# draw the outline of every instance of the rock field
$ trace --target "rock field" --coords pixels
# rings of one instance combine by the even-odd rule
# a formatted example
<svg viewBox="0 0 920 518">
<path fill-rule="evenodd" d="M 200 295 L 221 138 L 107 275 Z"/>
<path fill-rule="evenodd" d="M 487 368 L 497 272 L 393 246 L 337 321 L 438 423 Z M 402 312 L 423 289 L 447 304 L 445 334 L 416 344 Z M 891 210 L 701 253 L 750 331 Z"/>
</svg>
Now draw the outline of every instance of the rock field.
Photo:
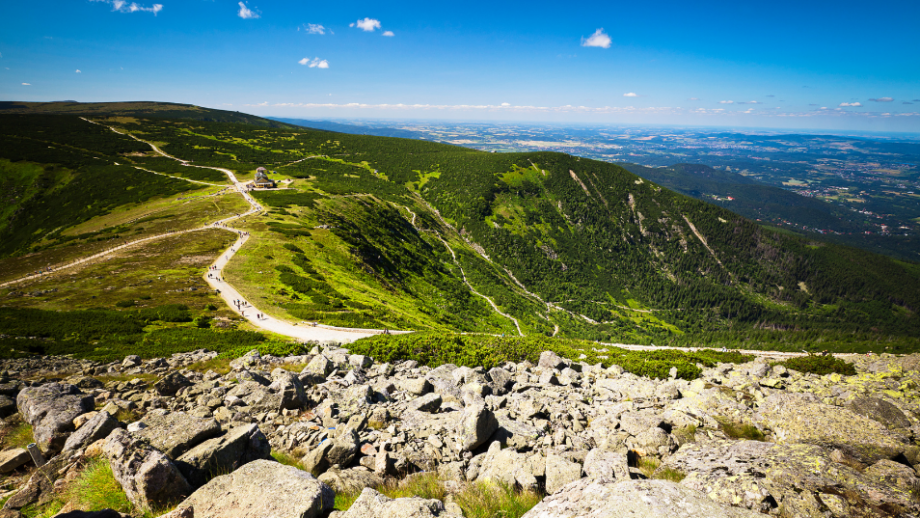
<svg viewBox="0 0 920 518">
<path fill-rule="evenodd" d="M 802 374 L 760 358 L 744 365 L 719 364 L 694 381 L 679 379 L 653 380 L 626 373 L 616 365 L 606 369 L 542 353 L 538 364 L 510 363 L 489 370 L 443 365 L 433 369 L 410 361 L 386 365 L 336 347 L 316 347 L 309 355 L 281 358 L 253 354 L 231 361 L 228 374 L 188 369 L 217 355 L 203 350 L 150 361 L 131 356 L 119 363 L 104 364 L 62 357 L 3 361 L 0 367 L 0 418 L 29 422 L 46 464 L 36 468 L 32 456 L 21 447 L 0 451 L 0 473 L 4 474 L 2 518 L 17 518 L 27 506 L 49 501 L 90 456 L 104 456 L 131 502 L 140 510 L 158 510 L 178 504 L 168 518 L 304 517 L 365 518 L 459 517 L 463 512 L 452 499 L 388 498 L 375 490 L 389 477 L 404 477 L 421 472 L 437 473 L 450 493 L 470 482 L 492 481 L 547 495 L 525 518 L 687 517 L 920 517 L 920 355 L 851 357 L 857 376 Z M 333 511 L 337 492 L 359 495 L 348 511 Z M 87 513 L 66 509 L 60 516 L 122 516 L 112 511 Z M 272 451 L 298 460 L 303 470 L 274 461 Z"/>
</svg>

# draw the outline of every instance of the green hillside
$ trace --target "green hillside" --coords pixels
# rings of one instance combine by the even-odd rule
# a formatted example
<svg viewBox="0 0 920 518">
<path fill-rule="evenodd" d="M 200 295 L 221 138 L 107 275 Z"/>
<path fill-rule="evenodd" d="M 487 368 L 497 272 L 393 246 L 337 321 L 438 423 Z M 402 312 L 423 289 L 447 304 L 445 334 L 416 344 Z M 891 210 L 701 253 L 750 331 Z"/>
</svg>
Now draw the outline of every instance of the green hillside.
<svg viewBox="0 0 920 518">
<path fill-rule="evenodd" d="M 270 210 L 239 225 L 254 235 L 224 273 L 248 300 L 259 300 L 269 313 L 285 318 L 357 327 L 541 335 L 619 342 L 689 345 L 703 343 L 753 348 L 911 351 L 920 347 L 920 272 L 916 266 L 865 252 L 770 231 L 730 211 L 669 191 L 616 165 L 557 153 L 489 153 L 424 141 L 195 120 L 94 116 L 193 164 L 227 167 L 246 180 L 260 165 L 269 168 L 285 189 L 255 194 Z M 75 168 L 78 148 L 108 162 L 101 169 L 128 167 L 151 161 L 151 155 L 132 148 L 138 142 L 104 130 L 92 148 L 96 127 L 74 116 L 0 115 L 0 156 L 24 170 L 13 180 L 25 194 L 17 209 L 28 225 L 6 225 L 1 254 L 15 258 L 40 246 L 67 247 L 42 233 L 54 228 L 66 234 L 67 221 L 88 225 L 116 207 L 171 195 L 171 179 L 134 170 L 118 179 L 136 187 L 114 183 L 79 206 L 63 204 L 54 218 L 35 201 L 50 190 L 37 185 L 38 169 Z M 82 127 L 89 137 L 58 135 L 51 139 L 52 128 Z M 42 154 L 50 139 L 60 143 L 55 154 Z M 29 305 L 0 294 L 1 305 Z M 21 152 L 24 143 L 35 143 L 34 154 Z"/>
</svg>

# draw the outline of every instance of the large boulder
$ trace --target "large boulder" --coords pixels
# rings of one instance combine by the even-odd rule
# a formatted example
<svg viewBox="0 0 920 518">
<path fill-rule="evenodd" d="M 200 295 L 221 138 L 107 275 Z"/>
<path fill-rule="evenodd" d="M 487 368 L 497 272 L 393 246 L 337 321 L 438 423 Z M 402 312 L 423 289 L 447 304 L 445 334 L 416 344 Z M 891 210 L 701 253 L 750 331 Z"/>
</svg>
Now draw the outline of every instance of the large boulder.
<svg viewBox="0 0 920 518">
<path fill-rule="evenodd" d="M 168 457 L 142 440 L 139 440 L 123 429 L 118 429 L 110 434 L 104 446 L 103 451 L 110 463 L 115 478 L 120 484 L 131 502 L 141 509 L 148 510 L 164 508 L 191 494 L 192 488 L 178 469 Z"/>
<path fill-rule="evenodd" d="M 177 458 L 196 445 L 221 433 L 221 426 L 214 418 L 200 418 L 189 415 L 183 412 L 175 412 L 159 409 L 150 412 L 140 421 L 144 427 L 133 433 L 137 436 L 146 439 L 151 445 L 171 458 Z"/>
<path fill-rule="evenodd" d="M 525 514 L 522 518 L 613 518 L 656 517 L 681 518 L 757 518 L 763 516 L 750 510 L 730 507 L 710 500 L 705 494 L 672 482 L 661 480 L 631 480 L 611 483 L 581 479 L 566 486 L 549 496 Z"/>
<path fill-rule="evenodd" d="M 271 447 L 266 438 L 256 424 L 240 425 L 230 430 L 223 436 L 210 439 L 194 447 L 175 460 L 176 465 L 193 487 L 199 487 L 205 484 L 211 477 L 231 472 L 254 460 L 271 458 Z"/>
<path fill-rule="evenodd" d="M 68 438 L 63 447 L 63 451 L 76 451 L 99 440 L 107 438 L 110 433 L 119 427 L 119 422 L 107 412 L 99 411 Z"/>
<path fill-rule="evenodd" d="M 853 412 L 862 416 L 875 420 L 890 429 L 905 429 L 910 428 L 911 424 L 909 419 L 898 407 L 891 403 L 882 399 L 873 397 L 859 397 L 848 403 L 847 408 Z"/>
<path fill-rule="evenodd" d="M 594 448 L 586 455 L 583 470 L 587 477 L 602 482 L 610 482 L 616 480 L 620 481 L 629 479 L 629 471 L 627 455 L 620 453 Z"/>
<path fill-rule="evenodd" d="M 60 452 L 69 436 L 74 430 L 73 420 L 78 416 L 93 410 L 95 406 L 94 397 L 81 393 L 74 385 L 55 383 L 26 388 L 17 395 L 17 405 L 25 421 L 33 427 L 33 434 L 36 444 L 46 453 L 54 454 Z"/>
<path fill-rule="evenodd" d="M 356 492 L 368 488 L 374 488 L 383 484 L 384 480 L 381 476 L 363 467 L 349 469 L 330 469 L 318 477 L 319 481 L 324 483 L 331 487 L 335 492 Z"/>
<path fill-rule="evenodd" d="M 179 505 L 176 512 L 183 512 L 189 509 L 194 518 L 236 518 L 267 517 L 276 518 L 319 518 L 334 508 L 335 492 L 330 488 L 305 471 L 269 460 L 257 460 L 244 465 L 232 473 L 213 478 Z"/>
<path fill-rule="evenodd" d="M 183 388 L 192 386 L 193 384 L 189 379 L 177 371 L 172 371 L 157 381 L 154 385 L 154 390 L 161 396 L 174 396 Z"/>
<path fill-rule="evenodd" d="M 452 517 L 459 518 L 455 515 L 447 512 L 443 503 L 439 500 L 418 498 L 403 498 L 393 499 L 385 496 L 373 489 L 366 488 L 348 510 L 340 515 L 341 518 L 444 518 Z"/>
<path fill-rule="evenodd" d="M 779 393 L 766 398 L 755 414 L 755 420 L 760 426 L 772 430 L 775 442 L 783 444 L 797 443 L 818 445 L 830 449 L 838 448 L 865 464 L 870 464 L 883 459 L 892 459 L 904 453 L 908 446 L 906 438 L 889 430 L 881 423 L 847 409 L 836 407 L 819 402 L 811 394 L 805 395 Z"/>
<path fill-rule="evenodd" d="M 498 428 L 498 421 L 494 413 L 483 405 L 475 405 L 466 408 L 461 412 L 457 422 L 458 430 L 462 448 L 467 451 L 473 450 L 487 441 Z"/>
<path fill-rule="evenodd" d="M 716 440 L 685 444 L 674 454 L 664 460 L 661 466 L 687 474 L 680 484 L 703 492 L 715 501 L 745 507 L 758 512 L 774 512 L 784 508 L 790 516 L 822 518 L 821 508 L 836 508 L 849 509 L 852 516 L 872 515 L 872 508 L 904 509 L 907 515 L 920 512 L 916 496 L 916 488 L 909 486 L 893 486 L 889 480 L 873 475 L 872 467 L 862 472 L 863 466 L 851 467 L 836 461 L 839 452 L 829 452 L 818 446 L 803 444 L 782 445 L 755 441 L 720 441 Z M 882 461 L 876 469 L 897 464 L 889 461 Z M 848 495 L 843 500 L 840 495 Z"/>
<path fill-rule="evenodd" d="M 547 456 L 546 465 L 546 490 L 547 494 L 553 494 L 568 484 L 580 479 L 582 475 L 582 465 L 567 459 L 557 454 L 551 454 Z"/>
<path fill-rule="evenodd" d="M 272 383 L 268 387 L 270 391 L 279 395 L 281 409 L 297 409 L 303 407 L 307 401 L 303 384 L 297 376 L 286 370 L 281 368 L 277 368 L 271 372 Z"/>
<path fill-rule="evenodd" d="M 493 442 L 486 453 L 474 458 L 471 463 L 472 469 L 467 472 L 467 477 L 478 482 L 488 482 L 505 484 L 510 487 L 518 486 L 524 489 L 531 490 L 537 490 L 537 480 L 532 471 L 528 457 L 511 448 L 502 449 L 500 443 Z"/>
</svg>

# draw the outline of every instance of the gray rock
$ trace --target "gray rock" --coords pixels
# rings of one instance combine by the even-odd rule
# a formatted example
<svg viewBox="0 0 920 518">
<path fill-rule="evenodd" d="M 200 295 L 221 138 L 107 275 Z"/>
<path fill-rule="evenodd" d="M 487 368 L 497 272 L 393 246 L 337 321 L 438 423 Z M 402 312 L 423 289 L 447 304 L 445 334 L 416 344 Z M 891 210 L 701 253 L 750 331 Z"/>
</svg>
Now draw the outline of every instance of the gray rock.
<svg viewBox="0 0 920 518">
<path fill-rule="evenodd" d="M 154 384 L 155 391 L 161 396 L 175 396 L 181 388 L 192 386 L 192 382 L 178 371 L 172 371 L 160 379 Z"/>
<path fill-rule="evenodd" d="M 356 431 L 352 429 L 347 429 L 332 441 L 332 446 L 326 455 L 326 459 L 330 465 L 339 465 L 346 468 L 354 459 L 360 449 L 359 437 Z"/>
<path fill-rule="evenodd" d="M 545 351 L 541 353 L 538 364 L 539 368 L 545 369 L 560 370 L 568 366 L 566 360 L 560 357 L 556 353 L 549 351 Z"/>
<path fill-rule="evenodd" d="M 461 446 L 463 450 L 470 451 L 485 443 L 498 428 L 498 421 L 493 412 L 480 405 L 465 408 L 460 414 L 458 421 L 458 432 L 460 436 Z"/>
<path fill-rule="evenodd" d="M 300 375 L 306 374 L 310 374 L 322 377 L 324 378 L 330 374 L 334 368 L 333 364 L 329 359 L 322 355 L 317 355 L 305 366 Z"/>
<path fill-rule="evenodd" d="M 17 411 L 17 407 L 16 403 L 14 399 L 7 395 L 0 395 L 0 418 L 5 418 L 13 414 Z"/>
<path fill-rule="evenodd" d="M 332 489 L 304 471 L 269 460 L 256 460 L 245 465 L 231 473 L 213 478 L 205 485 L 196 491 L 178 506 L 177 510 L 192 509 L 194 518 L 318 518 L 333 510 L 335 495 Z"/>
<path fill-rule="evenodd" d="M 145 442 L 135 438 L 128 432 L 118 428 L 110 434 L 103 448 L 103 452 L 109 460 L 115 478 L 120 484 L 131 502 L 143 510 L 152 510 L 166 507 L 175 503 L 191 493 L 192 488 L 177 468 L 168 457 Z"/>
<path fill-rule="evenodd" d="M 271 458 L 271 447 L 264 435 L 256 424 L 249 424 L 235 427 L 222 436 L 210 439 L 196 446 L 185 453 L 175 461 L 178 468 L 193 487 L 199 487 L 205 484 L 211 477 L 231 472 L 246 464 L 255 460 Z"/>
<path fill-rule="evenodd" d="M 432 390 L 432 384 L 425 378 L 416 378 L 402 381 L 399 386 L 403 390 L 415 396 L 422 396 L 428 393 Z"/>
<path fill-rule="evenodd" d="M 357 499 L 347 511 L 341 514 L 341 518 L 444 518 L 457 516 L 447 512 L 444 505 L 441 501 L 433 499 L 411 498 L 405 498 L 391 499 L 370 488 L 365 488 Z"/>
<path fill-rule="evenodd" d="M 779 442 L 812 444 L 831 449 L 838 448 L 867 465 L 883 459 L 893 459 L 907 450 L 906 438 L 889 431 L 880 423 L 846 409 L 824 404 L 816 401 L 814 396 L 810 394 L 806 395 L 778 393 L 770 396 L 763 402 L 754 417 L 756 423 L 765 428 L 772 430 Z"/>
<path fill-rule="evenodd" d="M 686 518 L 758 518 L 763 515 L 745 509 L 735 508 L 716 503 L 700 492 L 669 481 L 657 480 L 633 480 L 611 483 L 606 483 L 582 479 L 568 485 L 551 495 L 525 514 L 522 518 L 624 518 L 651 517 Z"/>
<path fill-rule="evenodd" d="M 121 366 L 124 368 L 131 368 L 139 366 L 142 362 L 140 357 L 136 355 L 128 355 L 123 359 Z"/>
<path fill-rule="evenodd" d="M 617 453 L 596 448 L 590 451 L 585 458 L 583 469 L 586 476 L 590 479 L 600 482 L 610 482 L 616 480 L 620 481 L 630 479 L 629 474 L 628 459 L 625 454 Z"/>
<path fill-rule="evenodd" d="M 468 477 L 477 481 L 498 483 L 502 483 L 512 487 L 517 486 L 527 490 L 537 490 L 537 480 L 527 456 L 512 449 L 501 449 L 499 442 L 493 442 L 487 452 L 475 458 L 478 468 L 475 473 L 469 473 Z"/>
<path fill-rule="evenodd" d="M 69 437 L 65 443 L 63 449 L 65 451 L 75 451 L 91 444 L 99 440 L 107 438 L 110 433 L 119 427 L 119 422 L 111 416 L 108 412 L 100 411 Z"/>
<path fill-rule="evenodd" d="M 882 399 L 873 397 L 861 397 L 855 399 L 847 404 L 847 408 L 853 412 L 860 415 L 874 420 L 882 424 L 889 429 L 895 429 L 899 428 L 903 429 L 910 428 L 911 424 L 908 418 L 898 407 L 891 403 Z"/>
<path fill-rule="evenodd" d="M 0 454 L 0 474 L 8 473 L 32 461 L 31 456 L 27 450 L 23 448 L 12 448 L 1 451 Z"/>
<path fill-rule="evenodd" d="M 35 442 L 44 452 L 53 454 L 59 452 L 74 429 L 73 420 L 78 416 L 94 409 L 95 403 L 92 396 L 82 394 L 73 385 L 53 383 L 34 387 L 25 388 L 17 395 L 17 405 L 25 421 L 32 426 Z"/>
<path fill-rule="evenodd" d="M 348 355 L 348 362 L 352 367 L 364 370 L 370 368 L 373 364 L 373 359 L 369 357 L 362 355 Z"/>
<path fill-rule="evenodd" d="M 319 481 L 324 483 L 331 487 L 336 493 L 343 492 L 356 492 L 366 488 L 376 488 L 384 483 L 384 479 L 379 475 L 373 472 L 363 468 L 343 469 L 339 469 L 331 468 L 317 478 Z"/>
<path fill-rule="evenodd" d="M 280 397 L 280 409 L 297 409 L 303 407 L 307 402 L 303 384 L 299 378 L 290 372 L 280 368 L 276 368 L 271 374 L 273 382 L 268 387 L 271 392 L 277 393 Z"/>
<path fill-rule="evenodd" d="M 429 394 L 419 397 L 407 403 L 407 408 L 411 410 L 427 412 L 436 412 L 440 407 L 442 403 L 442 399 L 440 395 L 435 393 L 429 393 Z"/>
<path fill-rule="evenodd" d="M 568 484 L 582 478 L 582 466 L 559 455 L 551 454 L 546 458 L 546 488 L 547 494 L 553 494 Z"/>
<path fill-rule="evenodd" d="M 177 458 L 193 447 L 206 440 L 216 436 L 222 431 L 220 425 L 214 418 L 199 418 L 191 416 L 183 412 L 173 412 L 160 409 L 149 412 L 140 422 L 147 426 L 134 433 L 137 437 L 143 438 L 156 448 L 171 458 Z"/>
</svg>

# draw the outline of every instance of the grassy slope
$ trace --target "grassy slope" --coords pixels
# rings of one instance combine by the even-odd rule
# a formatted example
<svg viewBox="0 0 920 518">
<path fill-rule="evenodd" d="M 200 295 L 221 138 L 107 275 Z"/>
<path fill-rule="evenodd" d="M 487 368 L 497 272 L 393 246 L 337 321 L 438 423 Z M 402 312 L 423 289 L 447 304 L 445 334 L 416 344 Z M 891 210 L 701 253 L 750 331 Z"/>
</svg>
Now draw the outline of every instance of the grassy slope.
<svg viewBox="0 0 920 518">
<path fill-rule="evenodd" d="M 798 239 L 766 231 L 727 211 L 676 195 L 612 165 L 553 153 L 493 154 L 425 142 L 242 125 L 121 118 L 109 122 L 162 145 L 167 151 L 182 158 L 247 172 L 262 164 L 277 171 L 277 178 L 294 178 L 298 190 L 263 195 L 263 200 L 274 207 L 268 216 L 246 221 L 255 238 L 226 273 L 248 297 L 263 301 L 271 314 L 343 324 L 514 334 L 514 325 L 466 287 L 441 237 L 449 243 L 472 286 L 518 320 L 524 332 L 639 342 L 682 340 L 681 331 L 696 339 L 753 338 L 770 341 L 768 329 L 803 329 L 790 343 L 828 339 L 845 332 L 860 339 L 909 335 L 917 329 L 918 275 L 912 268 L 873 255 L 832 246 L 812 247 Z M 298 253 L 282 245 L 295 244 L 307 259 L 298 263 Z M 509 272 L 526 285 L 529 293 L 515 283 Z M 428 206 L 440 209 L 444 222 Z"/>
</svg>

